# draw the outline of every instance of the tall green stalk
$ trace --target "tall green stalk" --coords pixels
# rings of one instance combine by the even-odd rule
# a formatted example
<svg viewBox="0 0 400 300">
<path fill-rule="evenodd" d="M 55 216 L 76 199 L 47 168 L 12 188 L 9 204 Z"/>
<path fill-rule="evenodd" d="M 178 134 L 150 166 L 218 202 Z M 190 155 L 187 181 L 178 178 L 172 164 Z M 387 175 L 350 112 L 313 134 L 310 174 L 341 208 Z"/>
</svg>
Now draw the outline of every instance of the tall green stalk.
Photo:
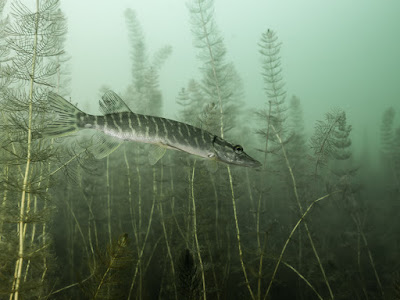
<svg viewBox="0 0 400 300">
<path fill-rule="evenodd" d="M 193 165 L 192 170 L 192 174 L 190 179 L 191 189 L 192 210 L 193 220 L 193 231 L 197 254 L 200 266 L 202 280 L 203 294 L 203 299 L 206 300 L 206 291 L 205 272 L 204 267 L 201 255 L 200 247 L 198 238 L 197 229 L 197 218 L 196 207 L 194 191 L 194 180 L 196 161 L 195 159 Z"/>
<path fill-rule="evenodd" d="M 26 163 L 22 187 L 22 190 L 20 204 L 20 213 L 18 225 L 19 242 L 18 251 L 18 259 L 16 262 L 16 272 L 11 295 L 10 294 L 10 299 L 18 300 L 21 281 L 23 262 L 24 261 L 25 239 L 24 229 L 25 225 L 25 213 L 26 197 L 28 186 L 28 177 L 30 170 L 31 163 L 32 129 L 32 123 L 33 101 L 33 92 L 35 76 L 38 37 L 39 17 L 39 0 L 36 0 L 36 5 L 35 22 L 33 50 L 32 62 L 30 75 L 31 79 L 30 81 L 28 109 L 28 128 L 27 151 Z"/>
<path fill-rule="evenodd" d="M 288 169 L 291 177 L 296 201 L 301 215 L 304 215 L 303 208 L 301 203 L 299 197 L 297 189 L 296 181 L 291 167 L 284 147 L 283 142 L 279 134 L 275 129 L 275 128 L 272 124 L 271 126 L 282 148 L 282 152 Z M 306 221 L 304 221 L 304 225 L 312 248 L 315 256 L 316 258 L 322 274 L 327 287 L 329 291 L 330 296 L 332 300 L 334 299 L 334 296 L 328 280 L 326 275 L 325 270 L 321 262 L 319 255 L 317 251 Z M 271 286 L 269 286 L 268 291 L 270 287 Z"/>
<path fill-rule="evenodd" d="M 177 300 L 178 299 L 177 290 L 175 282 L 176 277 L 175 272 L 174 260 L 172 255 L 172 251 L 171 249 L 165 222 L 165 219 L 163 209 L 163 205 L 162 200 L 164 199 L 163 190 L 163 177 L 164 169 L 162 164 L 161 166 L 161 171 L 160 169 L 161 174 L 160 183 L 160 195 L 158 203 L 158 207 L 160 215 L 161 223 L 163 231 L 165 241 L 167 250 L 168 256 L 170 260 L 171 269 L 172 277 L 172 284 L 174 288 L 175 299 Z"/>
<path fill-rule="evenodd" d="M 108 228 L 109 244 L 112 244 L 112 240 L 111 223 L 111 194 L 110 179 L 109 160 L 109 156 L 107 156 L 106 161 L 106 179 L 107 199 L 107 224 Z"/>
<path fill-rule="evenodd" d="M 193 18 L 194 27 L 193 31 L 197 38 L 198 46 L 203 52 L 205 74 L 204 75 L 206 83 L 204 87 L 213 99 L 217 101 L 219 109 L 219 129 L 221 138 L 224 138 L 224 127 L 225 123 L 224 116 L 223 99 L 226 101 L 232 100 L 233 91 L 229 81 L 232 74 L 229 74 L 228 65 L 224 62 L 225 54 L 225 48 L 216 27 L 212 10 L 213 6 L 213 1 L 205 0 L 195 0 L 191 6 L 191 11 Z M 249 282 L 243 258 L 243 254 L 240 236 L 240 232 L 237 214 L 236 202 L 230 166 L 227 165 L 228 176 L 230 185 L 232 203 L 238 247 L 240 263 L 245 280 L 246 287 L 248 288 L 251 298 L 254 299 L 254 295 Z"/>
</svg>

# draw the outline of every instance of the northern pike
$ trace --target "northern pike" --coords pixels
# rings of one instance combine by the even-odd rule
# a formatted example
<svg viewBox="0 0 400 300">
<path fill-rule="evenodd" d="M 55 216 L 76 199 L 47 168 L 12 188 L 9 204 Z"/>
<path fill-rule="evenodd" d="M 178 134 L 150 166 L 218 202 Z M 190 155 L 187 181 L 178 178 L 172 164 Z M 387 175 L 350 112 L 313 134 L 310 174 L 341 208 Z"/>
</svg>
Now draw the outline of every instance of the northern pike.
<svg viewBox="0 0 400 300">
<path fill-rule="evenodd" d="M 188 124 L 165 118 L 134 113 L 117 94 L 111 91 L 107 91 L 99 102 L 103 115 L 91 115 L 82 111 L 61 96 L 52 92 L 48 92 L 48 101 L 51 109 L 58 117 L 43 129 L 42 135 L 46 137 L 55 137 L 66 136 L 83 129 L 97 130 L 100 138 L 99 146 L 93 145 L 93 153 L 96 158 L 102 158 L 108 155 L 116 149 L 125 141 L 133 141 L 155 145 L 149 151 L 149 162 L 154 165 L 164 154 L 167 149 L 178 150 L 208 159 L 230 164 L 249 167 L 260 167 L 262 164 L 245 153 L 242 146 L 233 144 L 207 131 Z"/>
</svg>

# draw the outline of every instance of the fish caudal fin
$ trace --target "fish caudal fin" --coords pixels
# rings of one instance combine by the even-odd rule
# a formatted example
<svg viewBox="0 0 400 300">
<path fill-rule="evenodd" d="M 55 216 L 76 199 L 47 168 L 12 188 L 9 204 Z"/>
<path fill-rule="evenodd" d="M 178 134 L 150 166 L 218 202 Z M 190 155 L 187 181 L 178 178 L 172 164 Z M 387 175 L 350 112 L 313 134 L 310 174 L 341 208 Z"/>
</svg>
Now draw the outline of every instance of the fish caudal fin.
<svg viewBox="0 0 400 300">
<path fill-rule="evenodd" d="M 51 109 L 57 116 L 57 118 L 44 128 L 42 134 L 43 137 L 57 137 L 66 136 L 71 134 L 79 130 L 77 119 L 79 113 L 83 113 L 78 108 L 59 95 L 50 91 L 48 94 L 48 102 Z"/>
</svg>

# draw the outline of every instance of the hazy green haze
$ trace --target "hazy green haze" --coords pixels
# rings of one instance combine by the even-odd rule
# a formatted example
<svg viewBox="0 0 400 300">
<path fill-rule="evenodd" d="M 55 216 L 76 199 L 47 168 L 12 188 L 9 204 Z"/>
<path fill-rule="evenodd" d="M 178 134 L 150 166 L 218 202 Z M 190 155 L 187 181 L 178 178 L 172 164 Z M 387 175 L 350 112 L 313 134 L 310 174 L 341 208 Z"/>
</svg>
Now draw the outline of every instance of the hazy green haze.
<svg viewBox="0 0 400 300">
<path fill-rule="evenodd" d="M 302 99 L 307 128 L 311 129 L 315 121 L 329 108 L 337 106 L 345 108 L 355 126 L 354 130 L 359 135 L 363 134 L 361 127 L 376 131 L 382 111 L 388 106 L 400 106 L 398 99 L 400 87 L 398 83 L 400 76 L 400 38 L 397 31 L 399 24 L 397 13 L 400 9 L 400 4 L 394 1 L 337 1 L 330 3 L 315 1 L 251 1 L 245 4 L 239 1 L 215 1 L 216 21 L 223 35 L 230 59 L 234 62 L 244 84 L 246 104 L 254 108 L 264 105 L 265 99 L 263 91 L 259 57 L 257 47 L 261 33 L 269 28 L 277 31 L 282 43 L 282 62 L 288 95 L 294 94 Z M 127 31 L 123 17 L 124 9 L 128 7 L 134 9 L 146 33 L 146 41 L 150 49 L 157 49 L 167 44 L 173 46 L 173 53 L 162 70 L 159 83 L 163 91 L 165 112 L 168 116 L 174 116 L 176 95 L 189 77 L 198 78 L 198 65 L 196 61 L 196 53 L 193 47 L 187 11 L 184 1 L 134 1 L 101 2 L 88 0 L 83 2 L 65 1 L 60 3 L 69 21 L 68 28 L 67 51 L 74 59 L 71 67 L 72 77 L 72 97 L 97 103 L 97 89 L 104 83 L 118 91 L 124 89 L 130 79 L 130 70 Z"/>
<path fill-rule="evenodd" d="M 400 1 L 336 1 L 130 0 L 107 1 L 103 0 L 0 0 L 0 299 L 204 299 L 272 299 L 400 299 Z M 164 151 L 146 144 L 117 140 L 114 133 L 124 131 L 165 135 L 179 144 L 197 145 L 202 133 L 191 126 L 207 131 L 204 150 L 211 144 L 214 154 L 204 158 L 171 149 Z M 243 151 L 262 163 L 261 167 L 249 168 L 211 161 L 218 150 L 218 143 L 237 154 Z M 55 104 L 59 94 L 85 113 L 98 115 L 105 111 L 105 118 L 85 115 L 66 102 Z M 127 103 L 116 107 L 110 97 L 113 91 Z M 136 114 L 141 114 L 177 120 L 173 122 Z M 162 157 L 155 165 L 154 153 Z"/>
</svg>

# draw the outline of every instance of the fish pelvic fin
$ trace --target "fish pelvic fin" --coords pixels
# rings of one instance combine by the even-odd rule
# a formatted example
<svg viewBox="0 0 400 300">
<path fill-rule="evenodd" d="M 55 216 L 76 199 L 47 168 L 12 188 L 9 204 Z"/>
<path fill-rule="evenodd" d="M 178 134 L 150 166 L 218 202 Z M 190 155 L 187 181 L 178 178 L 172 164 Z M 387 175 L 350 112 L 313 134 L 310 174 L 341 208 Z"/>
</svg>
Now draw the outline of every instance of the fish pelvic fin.
<svg viewBox="0 0 400 300">
<path fill-rule="evenodd" d="M 98 132 L 93 135 L 92 140 L 93 143 L 89 150 L 96 159 L 101 159 L 108 156 L 118 148 L 124 141 L 120 139 L 107 135 L 101 132 Z"/>
<path fill-rule="evenodd" d="M 51 110 L 55 113 L 57 117 L 52 121 L 43 129 L 42 134 L 43 137 L 48 137 L 52 138 L 66 136 L 71 134 L 79 130 L 78 123 L 78 114 L 86 115 L 84 113 L 71 103 L 61 96 L 52 92 L 48 92 L 48 102 Z"/>
</svg>

